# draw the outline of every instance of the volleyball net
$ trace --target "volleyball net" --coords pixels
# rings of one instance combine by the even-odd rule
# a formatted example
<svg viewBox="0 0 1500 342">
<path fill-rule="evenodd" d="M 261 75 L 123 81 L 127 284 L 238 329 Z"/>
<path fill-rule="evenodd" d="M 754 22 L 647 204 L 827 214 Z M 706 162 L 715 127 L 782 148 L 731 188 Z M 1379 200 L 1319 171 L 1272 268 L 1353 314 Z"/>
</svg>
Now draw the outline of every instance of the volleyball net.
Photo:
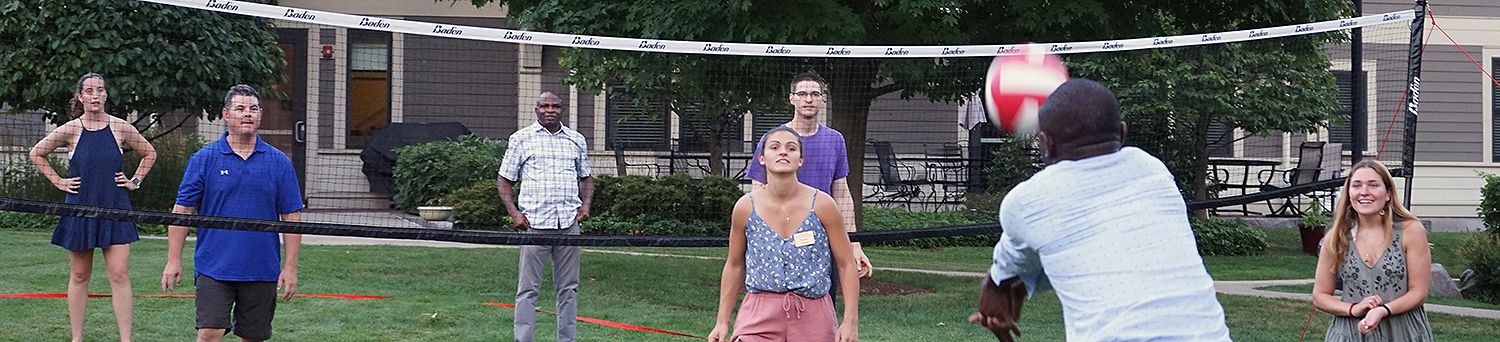
<svg viewBox="0 0 1500 342">
<path fill-rule="evenodd" d="M 1423 9 L 1214 32 L 1171 31 L 1155 37 L 997 45 L 821 45 L 677 40 L 544 32 L 514 27 L 511 19 L 463 17 L 379 17 L 234 1 L 149 0 L 127 4 L 140 11 L 170 11 L 244 26 L 252 38 L 185 35 L 175 42 L 142 42 L 126 47 L 176 53 L 199 42 L 226 38 L 272 54 L 268 62 L 225 61 L 227 66 L 271 62 L 279 71 L 271 84 L 255 84 L 261 93 L 260 138 L 292 159 L 306 208 L 300 223 L 170 214 L 188 157 L 224 135 L 226 123 L 217 110 L 185 101 L 174 110 L 139 112 L 131 94 L 181 76 L 82 66 L 77 75 L 96 70 L 106 79 L 110 96 L 104 111 L 133 123 L 159 153 L 152 170 L 131 197 L 132 210 L 66 203 L 64 193 L 39 173 L 26 153 L 70 116 L 66 111 L 16 107 L 1 117 L 0 213 L 47 225 L 63 215 L 135 222 L 145 227 L 165 224 L 259 231 L 506 244 L 674 246 L 724 245 L 732 203 L 748 188 L 754 145 L 765 132 L 792 119 L 794 101 L 818 96 L 819 121 L 839 130 L 847 142 L 850 189 L 865 211 L 948 211 L 980 223 L 931 228 L 860 232 L 853 239 L 867 242 L 997 235 L 993 212 L 998 197 L 1041 167 L 1033 137 L 1006 136 L 988 124 L 977 92 L 993 57 L 1037 48 L 1062 56 L 1072 76 L 1103 81 L 1119 95 L 1130 133 L 1127 142 L 1167 161 L 1188 201 L 1206 209 L 1266 201 L 1248 195 L 1295 197 L 1310 151 L 1319 151 L 1318 164 L 1346 165 L 1357 155 L 1378 156 L 1410 174 L 1414 140 Z M 513 233 L 496 191 L 496 177 L 509 135 L 536 123 L 538 95 L 546 91 L 560 96 L 562 123 L 582 135 L 597 188 L 583 237 L 545 237 Z M 793 76 L 812 72 L 827 82 L 822 95 L 791 92 Z M 74 135 L 45 155 L 60 175 L 67 175 Z M 43 80 L 65 100 L 73 95 L 76 79 Z M 133 173 L 141 157 L 125 145 L 124 173 Z M 225 79 L 201 87 L 219 93 L 247 80 Z M 1323 181 L 1337 177 L 1338 166 L 1318 168 Z"/>
</svg>

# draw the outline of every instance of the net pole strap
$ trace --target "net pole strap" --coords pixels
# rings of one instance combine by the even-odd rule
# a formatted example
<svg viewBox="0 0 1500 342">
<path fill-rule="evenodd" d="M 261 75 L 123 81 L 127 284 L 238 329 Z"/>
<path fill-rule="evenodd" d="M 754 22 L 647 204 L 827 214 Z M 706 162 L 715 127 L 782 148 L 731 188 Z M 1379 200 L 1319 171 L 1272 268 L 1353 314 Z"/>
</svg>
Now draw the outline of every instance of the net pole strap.
<svg viewBox="0 0 1500 342">
<path fill-rule="evenodd" d="M 1416 132 L 1421 81 L 1420 83 L 1422 57 L 1425 47 L 1423 35 L 1424 16 L 1430 14 L 1427 0 L 1417 0 L 1414 10 L 1415 14 L 1412 22 L 1411 35 L 1409 50 L 1407 86 L 1404 107 L 1406 111 L 1404 133 L 1405 147 L 1402 152 L 1402 165 L 1405 170 L 1404 174 L 1406 179 L 1404 206 L 1410 209 L 1412 199 L 1416 137 Z"/>
</svg>

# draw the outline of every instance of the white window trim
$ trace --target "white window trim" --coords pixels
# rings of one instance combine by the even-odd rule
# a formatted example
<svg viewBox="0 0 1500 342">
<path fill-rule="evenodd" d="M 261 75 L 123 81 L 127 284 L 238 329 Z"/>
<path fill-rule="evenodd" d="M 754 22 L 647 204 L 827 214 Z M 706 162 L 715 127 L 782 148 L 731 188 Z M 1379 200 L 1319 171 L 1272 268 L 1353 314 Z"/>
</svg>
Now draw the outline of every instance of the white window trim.
<svg viewBox="0 0 1500 342">
<path fill-rule="evenodd" d="M 1365 101 L 1366 143 L 1365 153 L 1368 154 L 1376 151 L 1379 147 L 1379 136 L 1377 121 L 1380 116 L 1376 115 L 1379 98 L 1378 78 L 1379 62 L 1375 59 L 1366 59 L 1361 63 L 1366 81 Z M 1351 71 L 1351 66 L 1347 59 L 1333 61 L 1330 71 Z M 1330 135 L 1326 128 L 1320 128 L 1319 133 L 1326 141 Z"/>
<path fill-rule="evenodd" d="M 1496 162 L 1493 157 L 1494 152 L 1494 143 L 1493 139 L 1494 129 L 1493 121 L 1495 113 L 1493 111 L 1495 107 L 1493 92 L 1497 86 L 1482 75 L 1478 75 L 1481 79 L 1480 85 L 1481 89 L 1481 109 L 1483 126 L 1482 143 L 1482 163 L 1492 163 Z M 1493 64 L 1500 63 L 1500 47 L 1485 47 L 1481 53 L 1483 60 L 1489 63 L 1481 63 L 1485 71 L 1494 76 Z"/>
</svg>

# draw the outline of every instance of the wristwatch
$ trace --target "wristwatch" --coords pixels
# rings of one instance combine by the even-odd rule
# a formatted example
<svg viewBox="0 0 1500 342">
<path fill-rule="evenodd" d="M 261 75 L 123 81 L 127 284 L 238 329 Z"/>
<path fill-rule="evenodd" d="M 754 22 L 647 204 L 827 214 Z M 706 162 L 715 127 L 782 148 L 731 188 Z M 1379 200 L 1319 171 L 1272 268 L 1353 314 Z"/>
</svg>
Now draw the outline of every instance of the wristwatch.
<svg viewBox="0 0 1500 342">
<path fill-rule="evenodd" d="M 133 185 L 140 186 L 142 181 L 139 177 L 134 177 L 129 180 Z"/>
</svg>

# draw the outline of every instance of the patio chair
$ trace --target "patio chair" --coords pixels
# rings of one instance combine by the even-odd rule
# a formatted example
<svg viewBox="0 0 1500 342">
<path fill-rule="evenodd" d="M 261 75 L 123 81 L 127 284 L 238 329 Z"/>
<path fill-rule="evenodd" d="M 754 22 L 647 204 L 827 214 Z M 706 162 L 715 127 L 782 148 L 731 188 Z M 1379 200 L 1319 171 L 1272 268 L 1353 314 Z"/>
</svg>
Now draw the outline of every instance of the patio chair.
<svg viewBox="0 0 1500 342">
<path fill-rule="evenodd" d="M 949 142 L 940 144 L 926 145 L 923 164 L 927 181 L 932 184 L 940 186 L 940 191 L 935 187 L 932 197 L 941 202 L 961 202 L 970 179 L 968 162 L 964 159 L 962 147 L 958 143 Z"/>
<path fill-rule="evenodd" d="M 1285 170 L 1264 170 L 1259 173 L 1258 177 L 1262 183 L 1261 191 L 1268 191 L 1307 184 L 1330 178 L 1326 178 L 1325 168 L 1337 173 L 1337 166 L 1330 167 L 1326 165 L 1338 165 L 1340 156 L 1339 144 L 1330 144 L 1323 142 L 1310 141 L 1301 143 L 1298 149 L 1298 157 L 1294 168 Z M 1273 208 L 1270 215 L 1285 216 L 1297 216 L 1302 214 L 1302 197 L 1319 197 L 1310 193 L 1286 197 L 1278 209 L 1273 201 L 1267 201 L 1268 207 Z M 1329 144 L 1334 147 L 1333 151 L 1328 151 Z"/>
<path fill-rule="evenodd" d="M 895 154 L 890 142 L 870 140 L 868 144 L 868 151 L 875 155 L 877 163 L 873 170 L 866 166 L 866 176 L 863 184 L 871 187 L 877 190 L 867 193 L 863 198 L 868 202 L 903 203 L 909 208 L 912 201 L 920 195 L 919 183 L 903 176 L 903 170 L 907 176 L 915 174 L 915 170 L 911 166 L 903 164 L 896 160 Z M 871 172 L 878 175 L 873 181 L 868 176 Z"/>
</svg>

